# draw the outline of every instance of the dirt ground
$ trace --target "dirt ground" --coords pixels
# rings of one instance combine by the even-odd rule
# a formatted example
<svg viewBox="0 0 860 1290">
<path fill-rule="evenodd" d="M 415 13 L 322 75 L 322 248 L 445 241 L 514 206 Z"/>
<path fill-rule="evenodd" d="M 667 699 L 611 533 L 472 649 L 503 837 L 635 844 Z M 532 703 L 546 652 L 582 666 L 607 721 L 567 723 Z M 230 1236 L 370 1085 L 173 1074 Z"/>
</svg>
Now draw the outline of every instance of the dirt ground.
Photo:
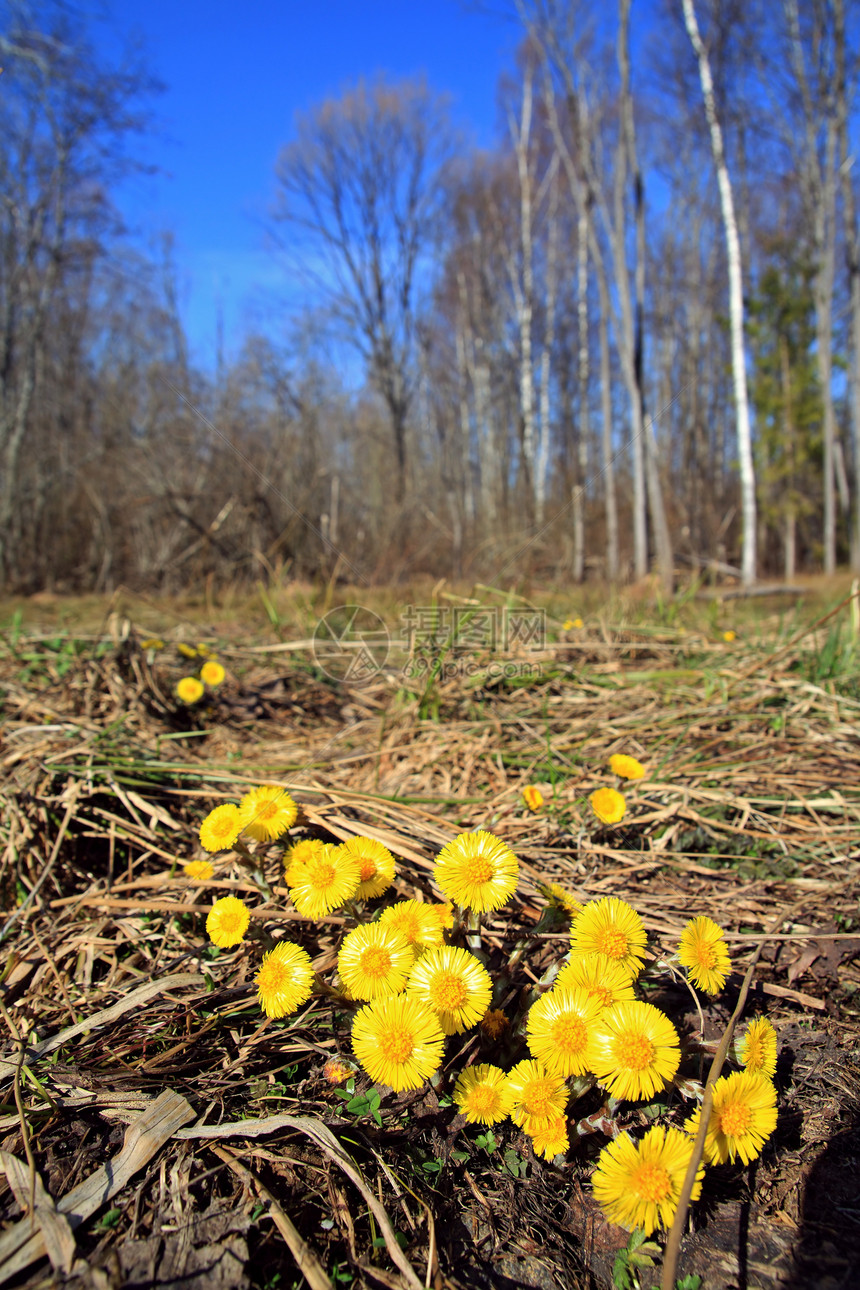
<svg viewBox="0 0 860 1290">
<path fill-rule="evenodd" d="M 276 845 L 262 859 L 269 895 L 229 856 L 205 886 L 183 879 L 181 865 L 202 855 L 196 831 L 207 810 L 261 782 L 284 783 L 303 809 L 294 835 L 344 839 L 365 832 L 384 840 L 398 859 L 396 898 L 438 899 L 431 871 L 438 849 L 461 830 L 489 827 L 517 852 L 523 876 L 514 902 L 485 920 L 483 943 L 509 1019 L 522 1013 L 534 985 L 567 944 L 565 927 L 533 934 L 546 904 L 539 884 L 555 880 L 580 899 L 619 894 L 642 914 L 654 951 L 673 949 L 688 918 L 704 912 L 725 927 L 734 965 L 726 990 L 705 1008 L 705 1045 L 721 1039 L 753 950 L 765 938 L 746 1011 L 765 1014 L 778 1030 L 778 1127 L 758 1162 L 710 1169 L 683 1242 L 679 1276 L 699 1275 L 704 1287 L 852 1287 L 860 1283 L 860 900 L 860 688 L 849 669 L 822 665 L 828 629 L 787 639 L 766 623 L 755 638 L 730 644 L 708 629 L 584 627 L 546 642 L 527 679 L 500 677 L 487 660 L 414 678 L 382 668 L 356 681 L 329 675 L 297 641 L 274 646 L 213 627 L 207 638 L 228 670 L 225 684 L 192 709 L 177 702 L 172 687 L 189 664 L 170 643 L 157 651 L 135 624 L 118 616 L 87 640 L 50 633 L 3 633 L 0 963 L 2 967 L 0 1285 L 108 1287 L 493 1287 L 608 1287 L 628 1233 L 605 1222 L 588 1185 L 603 1134 L 584 1135 L 563 1160 L 542 1161 L 510 1120 L 482 1136 L 451 1103 L 452 1080 L 469 1059 L 509 1064 L 522 1056 L 521 1038 L 468 1032 L 449 1041 L 441 1082 L 407 1094 L 382 1089 L 374 1115 L 370 1081 L 359 1071 L 352 1100 L 324 1075 L 327 1058 L 350 1055 L 350 1013 L 321 996 L 284 1021 L 267 1021 L 255 1002 L 256 943 L 218 952 L 206 940 L 204 920 L 213 898 L 233 892 L 251 903 L 258 932 L 289 930 L 329 980 L 346 919 L 303 920 L 291 909 Z M 628 814 L 619 826 L 598 826 L 586 802 L 615 750 L 641 757 L 650 773 L 628 789 Z M 700 1020 L 687 989 L 660 976 L 648 997 L 666 1010 L 693 1051 Z M 682 1119 L 686 1108 L 674 1093 L 658 1105 L 624 1104 L 621 1128 Z M 571 1111 L 572 1124 L 600 1111 L 605 1095 L 593 1088 Z M 521 795 L 527 783 L 541 786 L 545 808 L 528 812 Z M 660 1266 L 639 1273 L 642 1287 L 659 1284 Z M 685 1073 L 707 1073 L 691 1055 Z"/>
</svg>

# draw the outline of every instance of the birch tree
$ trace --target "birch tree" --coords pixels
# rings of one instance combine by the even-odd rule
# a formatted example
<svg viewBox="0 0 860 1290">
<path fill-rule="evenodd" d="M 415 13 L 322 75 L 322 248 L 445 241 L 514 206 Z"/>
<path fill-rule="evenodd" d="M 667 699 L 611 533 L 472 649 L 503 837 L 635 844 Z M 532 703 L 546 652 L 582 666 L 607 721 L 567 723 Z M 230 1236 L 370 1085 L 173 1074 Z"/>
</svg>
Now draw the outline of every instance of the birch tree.
<svg viewBox="0 0 860 1290">
<path fill-rule="evenodd" d="M 732 365 L 742 506 L 742 549 L 741 572 L 744 586 L 752 586 L 756 577 L 756 497 L 744 341 L 743 279 L 740 244 L 733 197 L 721 126 L 718 116 L 708 53 L 700 33 L 693 0 L 681 0 L 685 25 L 697 60 L 704 107 L 710 134 L 712 156 L 717 178 L 726 243 L 729 281 L 729 301 Z"/>
<path fill-rule="evenodd" d="M 835 279 L 836 205 L 837 179 L 835 165 L 837 134 L 837 118 L 834 95 L 833 32 L 826 6 L 812 6 L 808 43 L 804 40 L 797 0 L 783 0 L 791 67 L 800 107 L 799 145 L 793 128 L 787 132 L 791 149 L 797 156 L 797 172 L 802 194 L 815 273 L 814 284 L 818 372 L 823 414 L 823 541 L 824 571 L 831 575 L 836 567 L 835 416 L 833 394 L 833 295 Z"/>
</svg>

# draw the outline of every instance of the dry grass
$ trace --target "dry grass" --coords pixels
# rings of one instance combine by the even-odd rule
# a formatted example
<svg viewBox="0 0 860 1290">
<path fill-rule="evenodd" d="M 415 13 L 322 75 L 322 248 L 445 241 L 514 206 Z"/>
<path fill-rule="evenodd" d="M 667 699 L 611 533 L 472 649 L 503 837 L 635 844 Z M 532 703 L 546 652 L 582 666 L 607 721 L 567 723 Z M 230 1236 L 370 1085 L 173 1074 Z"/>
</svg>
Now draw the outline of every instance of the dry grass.
<svg viewBox="0 0 860 1290">
<path fill-rule="evenodd" d="M 538 881 L 557 880 L 582 898 L 617 893 L 639 909 L 655 945 L 672 946 L 690 915 L 707 912 L 727 929 L 735 971 L 725 998 L 708 1009 L 706 1041 L 718 1039 L 750 955 L 768 933 L 751 996 L 780 1029 L 780 1129 L 757 1167 L 714 1175 L 684 1246 L 681 1271 L 705 1274 L 707 1286 L 843 1284 L 860 1253 L 850 1176 L 857 1158 L 860 808 L 860 689 L 849 605 L 820 625 L 764 606 L 663 611 L 604 609 L 579 632 L 552 630 L 531 677 L 515 687 L 493 675 L 490 656 L 433 655 L 457 674 L 411 680 L 396 666 L 353 688 L 324 676 L 308 648 L 314 606 L 308 594 L 300 616 L 278 606 L 275 638 L 239 632 L 237 622 L 158 624 L 152 605 L 141 628 L 116 611 L 90 638 L 17 626 L 4 632 L 0 672 L 4 709 L 2 804 L 3 1102 L 0 1114 L 8 1182 L 0 1247 L 0 1284 L 53 1284 L 61 1275 L 91 1285 L 421 1286 L 610 1285 L 613 1256 L 625 1238 L 597 1212 L 586 1183 L 602 1136 L 588 1137 L 561 1167 L 539 1162 L 512 1124 L 499 1127 L 495 1152 L 478 1146 L 442 1087 L 382 1098 L 381 1121 L 348 1113 L 321 1073 L 326 1056 L 349 1053 L 349 1014 L 318 998 L 285 1022 L 266 1021 L 253 998 L 258 948 L 219 952 L 206 944 L 203 919 L 216 893 L 247 896 L 260 931 L 288 929 L 330 973 L 345 920 L 312 923 L 291 912 L 275 847 L 266 861 L 274 898 L 268 901 L 240 867 L 224 862 L 206 887 L 188 885 L 179 866 L 199 853 L 195 830 L 207 809 L 264 780 L 285 783 L 302 806 L 301 828 L 341 839 L 362 832 L 382 839 L 399 858 L 398 897 L 433 897 L 432 864 L 439 847 L 463 828 L 492 827 L 520 856 L 524 876 L 515 902 L 486 921 L 485 945 L 497 976 L 542 912 Z M 229 680 L 202 708 L 184 709 L 172 697 L 181 659 L 141 649 L 142 636 L 158 627 L 165 636 L 216 640 Z M 641 756 L 650 774 L 631 789 L 623 825 L 597 830 L 586 801 L 613 750 Z M 503 1004 L 514 1017 L 532 985 L 565 947 L 563 930 L 534 939 L 507 984 Z M 112 1159 L 124 1167 L 88 1211 L 77 1191 Z M 665 988 L 667 1005 L 691 1033 L 699 1023 L 686 992 Z M 547 808 L 531 815 L 520 795 L 529 782 L 541 785 Z M 482 1040 L 466 1035 L 450 1070 L 481 1049 Z M 720 630 L 736 623 L 740 639 L 726 646 Z M 378 600 L 375 607 L 393 622 L 397 606 Z M 122 1149 L 125 1125 L 140 1135 Z"/>
</svg>

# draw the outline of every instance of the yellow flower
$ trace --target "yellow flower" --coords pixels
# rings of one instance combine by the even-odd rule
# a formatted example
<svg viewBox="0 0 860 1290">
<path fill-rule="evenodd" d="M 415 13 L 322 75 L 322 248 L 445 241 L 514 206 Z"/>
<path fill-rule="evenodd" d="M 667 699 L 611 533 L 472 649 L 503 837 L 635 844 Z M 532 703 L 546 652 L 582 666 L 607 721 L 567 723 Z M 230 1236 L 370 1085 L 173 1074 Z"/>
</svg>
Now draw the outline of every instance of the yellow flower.
<svg viewBox="0 0 860 1290">
<path fill-rule="evenodd" d="M 446 1035 L 460 1033 L 476 1025 L 485 1014 L 492 995 L 492 981 L 486 969 L 477 958 L 461 947 L 441 946 L 427 950 L 416 962 L 409 975 L 406 986 L 407 993 L 417 998 L 438 1014 L 443 1031 Z"/>
<path fill-rule="evenodd" d="M 285 880 L 288 886 L 292 887 L 299 882 L 309 860 L 320 855 L 326 844 L 321 840 L 316 838 L 307 838 L 297 842 L 284 854 Z"/>
<path fill-rule="evenodd" d="M 759 1017 L 751 1021 L 744 1034 L 736 1044 L 736 1051 L 739 1061 L 749 1073 L 762 1075 L 772 1080 L 776 1072 L 777 1058 L 777 1039 L 775 1029 L 767 1019 Z"/>
<path fill-rule="evenodd" d="M 516 890 L 518 875 L 518 863 L 514 854 L 506 844 L 487 831 L 477 831 L 460 834 L 440 852 L 435 865 L 435 877 L 445 896 L 463 907 L 479 912 L 500 908 L 510 900 Z"/>
<path fill-rule="evenodd" d="M 200 669 L 200 679 L 211 688 L 215 688 L 221 685 L 225 678 L 226 673 L 224 668 L 217 660 L 209 660 L 204 662 Z"/>
<path fill-rule="evenodd" d="M 504 1010 L 494 1009 L 487 1011 L 479 1023 L 481 1031 L 492 1041 L 497 1040 L 507 1029 L 510 1024 Z"/>
<path fill-rule="evenodd" d="M 738 1157 L 747 1165 L 761 1153 L 764 1143 L 774 1130 L 777 1121 L 776 1090 L 771 1082 L 760 1075 L 744 1071 L 734 1073 L 717 1080 L 713 1086 L 713 1104 L 705 1141 L 704 1158 L 708 1164 L 734 1162 Z M 694 1137 L 698 1131 L 702 1108 L 698 1108 L 685 1124 L 686 1131 Z"/>
<path fill-rule="evenodd" d="M 356 926 L 343 940 L 338 956 L 338 972 L 354 999 L 368 1000 L 402 991 L 415 958 L 414 951 L 403 936 L 389 927 L 378 922 Z"/>
<path fill-rule="evenodd" d="M 539 1061 L 523 1060 L 516 1064 L 508 1075 L 508 1086 L 511 1104 L 509 1113 L 515 1124 L 525 1127 L 529 1133 L 564 1114 L 568 1098 L 568 1091 L 562 1078 L 549 1072 Z"/>
<path fill-rule="evenodd" d="M 357 1060 L 374 1081 L 388 1085 L 395 1091 L 417 1088 L 440 1066 L 443 1054 L 444 1037 L 436 1014 L 412 996 L 401 994 L 378 999 L 363 1007 L 355 1017 L 352 1030 L 352 1046 Z"/>
<path fill-rule="evenodd" d="M 723 987 L 731 967 L 729 956 L 723 938 L 723 930 L 709 918 L 701 916 L 689 921 L 681 936 L 678 953 L 679 961 L 687 970 L 692 983 L 712 995 L 717 994 Z"/>
<path fill-rule="evenodd" d="M 341 906 L 356 893 L 360 875 L 360 866 L 358 860 L 343 853 L 338 845 L 325 844 L 321 853 L 307 862 L 301 875 L 291 890 L 291 896 L 298 912 L 306 917 L 319 918 Z"/>
<path fill-rule="evenodd" d="M 727 643 L 730 643 L 736 640 L 736 632 L 730 629 L 723 632 L 722 635 L 723 640 Z"/>
<path fill-rule="evenodd" d="M 499 1068 L 490 1064 L 482 1064 L 469 1067 L 460 1074 L 454 1088 L 453 1099 L 469 1123 L 494 1124 L 506 1118 L 509 1108 L 509 1097 L 506 1074 Z"/>
<path fill-rule="evenodd" d="M 227 896 L 217 900 L 208 914 L 206 922 L 206 930 L 213 943 L 220 948 L 229 948 L 242 943 L 250 922 L 250 911 L 241 899 L 231 896 Z"/>
<path fill-rule="evenodd" d="M 566 1154 L 569 1149 L 569 1142 L 566 1117 L 561 1116 L 547 1120 L 543 1125 L 535 1127 L 529 1134 L 534 1152 L 548 1160 L 554 1159 L 557 1155 Z"/>
<path fill-rule="evenodd" d="M 345 1063 L 342 1059 L 336 1057 L 330 1059 L 324 1064 L 323 1071 L 324 1077 L 329 1084 L 336 1085 L 343 1083 L 355 1073 L 355 1068 Z"/>
<path fill-rule="evenodd" d="M 532 1056 L 543 1064 L 550 1073 L 564 1078 L 585 1073 L 588 1068 L 585 1059 L 590 1025 L 603 1010 L 601 1002 L 581 986 L 563 990 L 555 989 L 543 995 L 529 1010 L 527 1021 L 527 1045 Z"/>
<path fill-rule="evenodd" d="M 197 677 L 185 676 L 176 683 L 176 693 L 181 702 L 189 706 L 198 702 L 205 693 L 205 689 L 201 681 Z"/>
<path fill-rule="evenodd" d="M 605 954 L 590 953 L 575 956 L 560 971 L 553 986 L 553 992 L 580 986 L 600 1002 L 601 1007 L 605 1008 L 623 1000 L 635 1000 L 632 980 L 629 970 L 620 961 L 608 958 Z"/>
<path fill-rule="evenodd" d="M 605 897 L 597 901 L 588 902 L 571 926 L 571 948 L 573 956 L 598 953 L 618 963 L 634 978 L 640 974 L 644 961 L 644 953 L 647 937 L 641 918 L 627 903 L 617 897 Z"/>
<path fill-rule="evenodd" d="M 311 996 L 314 976 L 310 957 L 302 947 L 287 941 L 280 941 L 264 957 L 255 979 L 258 1001 L 263 1012 L 270 1018 L 280 1018 L 293 1013 Z"/>
<path fill-rule="evenodd" d="M 640 1228 L 649 1236 L 659 1225 L 669 1229 L 674 1218 L 681 1189 L 692 1154 L 692 1142 L 681 1130 L 656 1126 L 649 1130 L 637 1145 L 626 1132 L 602 1149 L 592 1181 L 594 1194 L 610 1221 L 629 1229 Z M 699 1166 L 691 1196 L 695 1201 L 700 1195 L 704 1169 Z"/>
<path fill-rule="evenodd" d="M 623 819 L 626 812 L 626 803 L 623 795 L 613 788 L 603 787 L 594 791 L 590 796 L 589 800 L 593 811 L 600 821 L 606 824 L 614 824 L 619 822 Z"/>
<path fill-rule="evenodd" d="M 649 1098 L 673 1078 L 680 1062 L 679 1037 L 671 1021 L 653 1005 L 637 1001 L 625 1001 L 603 1011 L 591 1027 L 585 1063 L 614 1098 L 626 1100 Z"/>
<path fill-rule="evenodd" d="M 193 881 L 205 882 L 213 878 L 215 870 L 212 864 L 204 860 L 192 861 L 183 866 L 183 873 L 186 878 Z"/>
<path fill-rule="evenodd" d="M 165 643 L 162 639 L 155 637 L 151 637 L 145 639 L 140 642 L 141 649 L 146 650 L 159 651 L 165 649 Z"/>
<path fill-rule="evenodd" d="M 539 884 L 541 890 L 548 899 L 551 905 L 563 910 L 571 918 L 577 917 L 583 908 L 583 904 L 562 886 L 554 881 L 547 884 Z"/>
<path fill-rule="evenodd" d="M 432 903 L 428 907 L 438 919 L 441 927 L 444 930 L 452 929 L 454 924 L 453 909 L 453 905 L 449 902 L 443 903 Z"/>
<path fill-rule="evenodd" d="M 574 627 L 574 620 L 569 618 L 564 621 L 563 626 L 563 631 L 571 631 Z"/>
<path fill-rule="evenodd" d="M 193 659 L 197 658 L 197 651 L 194 647 L 181 642 L 177 643 L 177 649 L 180 654 L 187 659 Z"/>
<path fill-rule="evenodd" d="M 528 785 L 522 791 L 522 795 L 526 805 L 531 812 L 537 812 L 544 803 L 544 799 L 540 790 L 535 785 Z"/>
<path fill-rule="evenodd" d="M 211 655 L 211 651 L 208 645 L 204 642 L 198 642 L 196 649 L 197 655 L 203 658 L 207 658 Z"/>
<path fill-rule="evenodd" d="M 242 823 L 238 807 L 230 802 L 214 808 L 200 824 L 199 835 L 202 846 L 209 852 L 231 849 L 241 832 Z"/>
<path fill-rule="evenodd" d="M 284 789 L 276 785 L 265 785 L 248 791 L 240 801 L 239 808 L 243 823 L 243 832 L 256 841 L 265 842 L 273 841 L 289 830 L 295 822 L 298 814 L 298 806 Z"/>
<path fill-rule="evenodd" d="M 397 902 L 381 912 L 379 922 L 400 933 L 415 950 L 418 954 L 428 947 L 441 945 L 443 938 L 442 924 L 436 910 L 436 906 L 413 900 Z"/>
<path fill-rule="evenodd" d="M 610 770 L 618 777 L 630 780 L 641 779 L 645 774 L 645 767 L 634 757 L 624 754 L 613 754 L 609 760 Z"/>
<path fill-rule="evenodd" d="M 366 837 L 354 837 L 341 844 L 344 850 L 359 859 L 361 878 L 356 894 L 356 898 L 365 899 L 376 897 L 384 893 L 393 883 L 396 868 L 394 858 L 390 851 L 380 842 Z"/>
</svg>

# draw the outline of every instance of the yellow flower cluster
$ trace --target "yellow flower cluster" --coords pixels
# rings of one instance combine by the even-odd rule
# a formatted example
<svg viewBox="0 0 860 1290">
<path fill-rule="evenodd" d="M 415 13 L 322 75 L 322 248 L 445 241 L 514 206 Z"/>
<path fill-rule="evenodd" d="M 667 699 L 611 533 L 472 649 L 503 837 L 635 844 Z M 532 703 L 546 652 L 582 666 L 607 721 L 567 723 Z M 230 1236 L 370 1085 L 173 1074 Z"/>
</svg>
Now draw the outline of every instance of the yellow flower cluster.
<svg viewBox="0 0 860 1290">
<path fill-rule="evenodd" d="M 187 706 L 191 706 L 199 702 L 203 697 L 207 688 L 216 689 L 224 682 L 226 675 L 225 669 L 205 643 L 194 646 L 179 641 L 176 648 L 179 654 L 186 660 L 200 663 L 197 675 L 185 675 L 178 680 L 175 687 L 176 694 L 180 701 Z M 163 649 L 164 643 L 160 641 L 149 640 L 142 642 L 142 648 L 157 646 Z"/>
<path fill-rule="evenodd" d="M 476 938 L 480 915 L 503 908 L 516 894 L 519 872 L 518 859 L 504 841 L 484 829 L 461 834 L 440 851 L 432 872 L 444 901 L 397 900 L 362 922 L 356 902 L 385 896 L 396 880 L 395 857 L 378 839 L 357 836 L 339 844 L 308 837 L 285 845 L 284 875 L 295 910 L 305 919 L 322 919 L 344 907 L 347 927 L 339 945 L 336 977 L 318 990 L 355 1009 L 351 1035 L 352 1058 L 370 1079 L 397 1092 L 415 1089 L 441 1069 L 448 1038 L 474 1031 L 467 1048 L 474 1062 L 456 1076 L 452 1098 L 468 1124 L 490 1126 L 508 1118 L 529 1136 L 534 1153 L 549 1160 L 570 1150 L 568 1104 L 596 1084 L 603 1088 L 609 1103 L 651 1101 L 675 1082 L 683 1055 L 674 1022 L 642 991 L 643 974 L 665 967 L 650 949 L 643 919 L 626 901 L 611 895 L 581 903 L 556 883 L 539 883 L 557 920 L 562 909 L 570 920 L 569 949 L 513 1020 L 504 1012 Z M 594 1192 L 611 1221 L 650 1232 L 672 1222 L 701 1114 L 696 1110 L 682 1127 L 656 1125 L 637 1140 L 623 1132 L 601 1152 L 593 1177 Z M 715 1083 L 703 1165 L 698 1171 L 693 1196 L 699 1195 L 705 1166 L 756 1157 L 776 1124 L 776 1034 L 766 1019 L 753 1020 L 735 1046 L 738 1069 Z M 245 847 L 242 837 L 267 844 L 284 838 L 296 821 L 298 809 L 284 789 L 271 785 L 251 790 L 239 803 L 217 806 L 200 826 L 201 844 L 210 851 Z M 255 979 L 260 1007 L 270 1019 L 288 1017 L 311 998 L 316 977 L 307 950 L 285 939 L 264 955 Z M 685 926 L 676 955 L 694 986 L 716 994 L 731 968 L 721 928 L 701 915 Z M 252 915 L 243 901 L 229 895 L 215 902 L 206 923 L 213 943 L 227 949 L 242 943 Z M 622 794 L 606 787 L 591 796 L 596 813 L 623 818 Z M 615 753 L 609 767 L 621 778 L 640 779 L 646 771 L 634 758 Z M 327 1063 L 325 1077 L 332 1085 L 352 1078 L 356 1068 L 336 1055 Z M 188 876 L 202 882 L 213 876 L 202 860 L 186 867 Z M 499 1064 L 479 1059 L 494 1045 Z M 612 795 L 621 800 L 621 815 L 612 806 Z"/>
<path fill-rule="evenodd" d="M 242 834 L 251 839 L 263 842 L 274 841 L 291 828 L 298 816 L 298 807 L 285 789 L 276 785 L 265 785 L 248 791 L 238 804 L 226 803 L 213 809 L 204 819 L 199 830 L 200 841 L 205 850 L 212 852 L 231 849 Z"/>
</svg>

